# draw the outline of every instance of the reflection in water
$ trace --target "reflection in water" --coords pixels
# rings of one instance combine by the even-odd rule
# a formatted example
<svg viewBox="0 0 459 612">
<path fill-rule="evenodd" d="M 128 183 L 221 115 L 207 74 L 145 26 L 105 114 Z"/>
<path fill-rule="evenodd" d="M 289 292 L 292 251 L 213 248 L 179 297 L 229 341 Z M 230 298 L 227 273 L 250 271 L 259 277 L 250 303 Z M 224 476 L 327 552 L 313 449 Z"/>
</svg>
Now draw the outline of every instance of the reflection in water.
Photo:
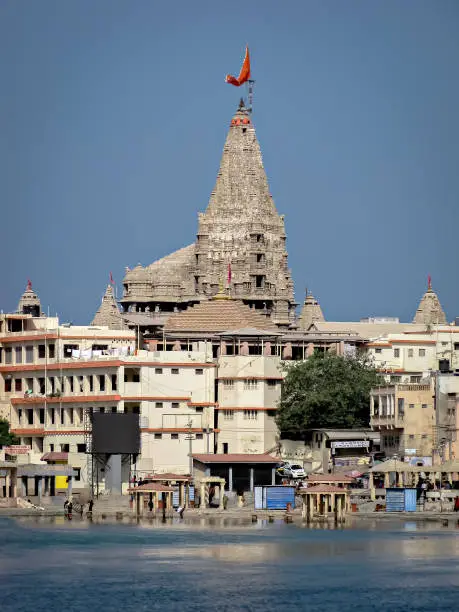
<svg viewBox="0 0 459 612">
<path fill-rule="evenodd" d="M 84 520 L 65 521 L 38 516 L 36 519 L 0 520 L 0 599 L 3 612 L 18 612 L 34 610 L 120 610 L 124 612 L 155 609 L 179 610 L 302 610 L 328 612 L 372 609 L 376 600 L 380 609 L 389 611 L 455 609 L 459 578 L 456 568 L 459 557 L 459 533 L 454 529 L 432 528 L 430 524 L 381 522 L 355 523 L 354 528 L 344 529 L 320 525 L 318 529 L 300 525 L 286 525 L 282 522 L 243 525 L 240 521 L 215 518 L 210 528 L 208 520 L 167 522 L 164 526 L 160 521 L 90 523 Z"/>
</svg>

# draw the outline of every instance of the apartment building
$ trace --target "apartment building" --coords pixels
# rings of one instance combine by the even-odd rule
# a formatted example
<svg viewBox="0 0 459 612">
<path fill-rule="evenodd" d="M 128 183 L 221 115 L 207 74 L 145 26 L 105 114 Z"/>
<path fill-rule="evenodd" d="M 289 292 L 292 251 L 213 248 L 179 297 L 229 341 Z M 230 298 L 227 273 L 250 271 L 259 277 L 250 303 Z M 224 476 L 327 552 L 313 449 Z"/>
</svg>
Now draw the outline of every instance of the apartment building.
<svg viewBox="0 0 459 612">
<path fill-rule="evenodd" d="M 277 406 L 279 400 L 282 380 L 281 361 L 278 356 L 250 355 L 226 355 L 218 357 L 218 425 L 219 431 L 217 449 L 217 453 L 267 453 L 277 445 L 278 431 L 275 421 Z"/>
<path fill-rule="evenodd" d="M 371 393 L 370 423 L 373 430 L 381 432 L 381 449 L 389 457 L 395 455 L 407 461 L 429 465 L 457 457 L 458 408 L 459 404 L 459 377 L 451 374 L 436 373 L 431 376 L 423 378 L 422 382 L 395 384 L 373 389 Z"/>
</svg>

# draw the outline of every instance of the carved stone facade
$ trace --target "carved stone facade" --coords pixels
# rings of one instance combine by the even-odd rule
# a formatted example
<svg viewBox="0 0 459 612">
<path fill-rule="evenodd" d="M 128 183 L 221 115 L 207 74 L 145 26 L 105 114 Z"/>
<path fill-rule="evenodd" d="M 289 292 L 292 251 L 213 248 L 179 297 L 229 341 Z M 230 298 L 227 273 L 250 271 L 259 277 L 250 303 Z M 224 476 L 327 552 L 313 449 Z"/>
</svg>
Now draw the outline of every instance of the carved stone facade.
<svg viewBox="0 0 459 612">
<path fill-rule="evenodd" d="M 447 324 L 447 319 L 437 295 L 432 289 L 430 276 L 429 278 L 427 290 L 421 300 L 412 323 L 428 325 L 438 325 Z"/>
<path fill-rule="evenodd" d="M 146 267 L 138 266 L 132 270 L 128 270 L 124 279 L 124 293 L 121 302 L 125 311 L 167 311 L 182 310 L 194 303 L 209 299 L 225 288 L 228 295 L 270 315 L 273 322 L 280 327 L 288 327 L 295 319 L 295 308 L 293 282 L 287 264 L 286 237 L 283 216 L 277 213 L 269 188 L 260 150 L 251 116 L 241 100 L 239 108 L 231 121 L 216 182 L 206 212 L 199 214 L 199 224 L 196 242 Z"/>
</svg>

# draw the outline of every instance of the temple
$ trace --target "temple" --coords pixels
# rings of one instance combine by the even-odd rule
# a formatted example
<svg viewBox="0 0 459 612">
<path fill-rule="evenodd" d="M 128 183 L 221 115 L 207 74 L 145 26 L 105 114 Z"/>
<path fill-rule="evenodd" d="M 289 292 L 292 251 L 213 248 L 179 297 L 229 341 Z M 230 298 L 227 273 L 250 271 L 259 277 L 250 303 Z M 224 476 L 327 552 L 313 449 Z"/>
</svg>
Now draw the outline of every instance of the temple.
<svg viewBox="0 0 459 612">
<path fill-rule="evenodd" d="M 424 294 L 420 302 L 412 322 L 417 324 L 432 325 L 447 324 L 447 320 L 439 299 L 436 293 L 432 288 L 431 278 L 429 275 L 428 280 L 428 285 L 427 290 Z"/>
<path fill-rule="evenodd" d="M 123 283 L 122 307 L 125 312 L 171 312 L 183 310 L 194 304 L 208 300 L 224 288 L 228 295 L 265 314 L 280 328 L 287 328 L 295 321 L 295 307 L 293 283 L 287 263 L 286 238 L 283 215 L 278 214 L 271 195 L 259 145 L 250 113 L 242 100 L 231 121 L 214 189 L 211 194 L 207 210 L 199 215 L 197 238 L 195 242 L 145 267 L 138 265 L 132 270 L 127 270 Z"/>
</svg>

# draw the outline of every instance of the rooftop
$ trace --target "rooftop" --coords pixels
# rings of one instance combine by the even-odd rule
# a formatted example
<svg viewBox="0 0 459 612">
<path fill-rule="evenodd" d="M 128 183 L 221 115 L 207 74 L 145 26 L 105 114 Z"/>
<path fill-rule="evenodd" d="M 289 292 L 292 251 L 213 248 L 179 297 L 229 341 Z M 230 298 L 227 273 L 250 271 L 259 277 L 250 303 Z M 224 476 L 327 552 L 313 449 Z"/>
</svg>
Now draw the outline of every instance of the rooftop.
<svg viewBox="0 0 459 612">
<path fill-rule="evenodd" d="M 267 454 L 192 454 L 193 458 L 198 461 L 205 464 L 212 463 L 258 463 L 275 464 L 279 463 L 279 460 Z"/>
<path fill-rule="evenodd" d="M 157 482 L 153 482 L 149 483 L 146 483 L 142 485 L 135 487 L 130 487 L 127 491 L 131 493 L 140 492 L 172 492 L 175 490 L 171 487 L 169 487 Z"/>
<path fill-rule="evenodd" d="M 166 331 L 199 331 L 225 332 L 232 329 L 237 330 L 249 328 L 252 334 L 254 330 L 271 330 L 275 332 L 276 328 L 267 317 L 251 308 L 239 300 L 229 299 L 224 300 L 213 299 L 199 303 L 182 312 L 172 314 L 165 325 Z"/>
</svg>

